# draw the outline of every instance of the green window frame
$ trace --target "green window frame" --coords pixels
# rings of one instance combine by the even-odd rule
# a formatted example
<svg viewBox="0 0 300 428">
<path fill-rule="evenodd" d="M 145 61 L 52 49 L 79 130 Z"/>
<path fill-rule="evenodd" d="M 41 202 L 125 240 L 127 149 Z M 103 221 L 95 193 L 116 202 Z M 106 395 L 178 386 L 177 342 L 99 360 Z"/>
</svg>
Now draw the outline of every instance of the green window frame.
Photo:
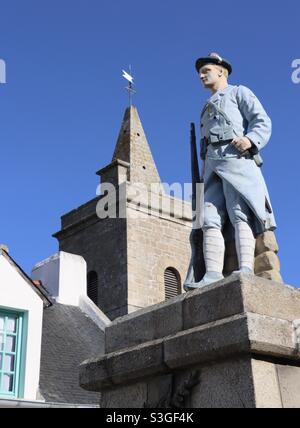
<svg viewBox="0 0 300 428">
<path fill-rule="evenodd" d="M 21 362 L 23 334 L 24 314 L 19 312 L 4 310 L 0 309 L 0 397 L 11 397 L 9 398 L 19 397 L 22 385 L 21 384 Z"/>
</svg>

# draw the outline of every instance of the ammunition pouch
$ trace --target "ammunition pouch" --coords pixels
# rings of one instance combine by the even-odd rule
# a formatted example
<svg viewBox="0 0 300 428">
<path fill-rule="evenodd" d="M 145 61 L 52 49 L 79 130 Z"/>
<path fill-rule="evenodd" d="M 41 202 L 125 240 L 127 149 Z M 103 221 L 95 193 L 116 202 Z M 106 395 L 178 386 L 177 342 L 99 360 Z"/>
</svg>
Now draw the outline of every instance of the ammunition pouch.
<svg viewBox="0 0 300 428">
<path fill-rule="evenodd" d="M 201 160 L 203 160 L 204 161 L 206 156 L 208 144 L 209 144 L 209 140 L 205 137 L 201 139 L 200 150 L 200 156 Z"/>
</svg>

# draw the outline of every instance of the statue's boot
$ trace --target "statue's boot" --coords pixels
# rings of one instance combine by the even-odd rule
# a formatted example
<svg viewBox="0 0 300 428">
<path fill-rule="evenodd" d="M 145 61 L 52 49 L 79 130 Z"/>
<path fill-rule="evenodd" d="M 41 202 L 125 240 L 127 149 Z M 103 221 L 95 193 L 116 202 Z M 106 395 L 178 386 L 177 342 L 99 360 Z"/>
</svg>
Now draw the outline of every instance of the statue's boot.
<svg viewBox="0 0 300 428">
<path fill-rule="evenodd" d="M 221 230 L 217 229 L 210 228 L 203 231 L 203 250 L 206 268 L 206 274 L 200 282 L 194 283 L 185 283 L 184 286 L 185 291 L 195 290 L 210 284 L 218 281 L 224 278 L 222 273 L 223 269 L 225 248 L 224 239 Z"/>
<path fill-rule="evenodd" d="M 237 254 L 239 265 L 239 270 L 232 272 L 235 273 L 247 273 L 254 274 L 254 261 L 255 245 L 256 241 L 253 235 L 251 227 L 245 222 L 240 222 L 235 225 L 235 241 Z"/>
</svg>

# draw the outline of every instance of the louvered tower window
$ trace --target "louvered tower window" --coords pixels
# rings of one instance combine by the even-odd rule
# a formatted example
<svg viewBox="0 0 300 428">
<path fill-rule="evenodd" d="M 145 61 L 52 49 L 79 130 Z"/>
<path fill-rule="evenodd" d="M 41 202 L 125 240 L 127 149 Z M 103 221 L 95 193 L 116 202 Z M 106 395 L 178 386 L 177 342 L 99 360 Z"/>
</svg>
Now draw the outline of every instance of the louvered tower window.
<svg viewBox="0 0 300 428">
<path fill-rule="evenodd" d="M 92 271 L 88 273 L 87 280 L 87 294 L 90 299 L 97 305 L 98 303 L 98 276 L 96 272 L 94 271 Z"/>
<path fill-rule="evenodd" d="M 181 294 L 181 283 L 180 276 L 177 270 L 173 268 L 167 268 L 165 271 L 164 277 L 165 289 L 165 296 L 166 300 L 178 295 Z"/>
</svg>

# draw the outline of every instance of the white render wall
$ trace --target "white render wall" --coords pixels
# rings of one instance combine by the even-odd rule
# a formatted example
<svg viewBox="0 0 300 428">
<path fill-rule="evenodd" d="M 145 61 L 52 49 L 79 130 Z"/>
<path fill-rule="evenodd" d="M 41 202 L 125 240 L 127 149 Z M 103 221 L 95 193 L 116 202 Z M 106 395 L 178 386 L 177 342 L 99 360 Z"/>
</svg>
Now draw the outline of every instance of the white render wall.
<svg viewBox="0 0 300 428">
<path fill-rule="evenodd" d="M 42 329 L 43 307 L 43 302 L 13 265 L 0 253 L 0 309 L 19 311 L 27 313 L 28 319 L 27 341 L 26 348 L 27 348 L 25 360 L 25 374 L 24 397 L 21 397 L 27 400 L 36 400 L 38 391 L 40 367 L 41 345 Z"/>
<path fill-rule="evenodd" d="M 32 278 L 35 280 L 41 280 L 43 285 L 51 295 L 55 298 L 58 303 L 75 306 L 79 306 L 79 302 L 80 296 L 87 296 L 87 267 L 84 258 L 80 256 L 61 251 L 36 265 L 35 265 L 32 271 Z"/>
<path fill-rule="evenodd" d="M 43 285 L 51 295 L 51 296 L 56 298 L 59 294 L 59 270 L 60 266 L 59 253 L 58 253 L 40 262 L 35 265 L 32 271 L 31 278 L 34 280 L 41 280 Z"/>
</svg>

